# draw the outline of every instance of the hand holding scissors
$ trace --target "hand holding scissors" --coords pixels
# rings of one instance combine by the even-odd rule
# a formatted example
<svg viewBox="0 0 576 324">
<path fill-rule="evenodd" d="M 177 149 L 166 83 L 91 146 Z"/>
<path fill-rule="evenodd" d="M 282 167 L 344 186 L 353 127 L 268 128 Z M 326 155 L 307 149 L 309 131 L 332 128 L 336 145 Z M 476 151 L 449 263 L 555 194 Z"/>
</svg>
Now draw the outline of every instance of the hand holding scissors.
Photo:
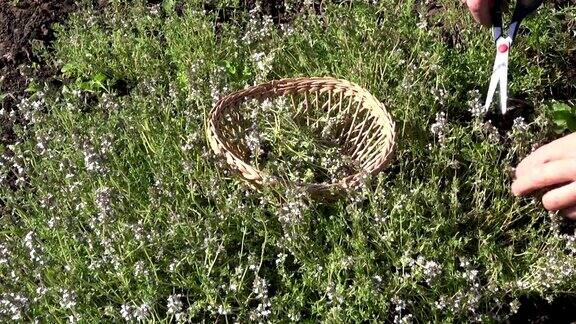
<svg viewBox="0 0 576 324">
<path fill-rule="evenodd" d="M 502 14 L 501 5 L 501 0 L 496 0 L 492 17 L 493 31 L 496 48 L 496 55 L 494 63 L 493 70 L 485 105 L 486 112 L 490 107 L 497 85 L 500 84 L 500 101 L 502 113 L 505 114 L 507 110 L 507 87 L 508 65 L 509 51 L 518 31 L 521 22 L 526 16 L 534 11 L 542 4 L 543 0 L 518 0 L 513 13 L 507 36 L 503 34 Z"/>
</svg>

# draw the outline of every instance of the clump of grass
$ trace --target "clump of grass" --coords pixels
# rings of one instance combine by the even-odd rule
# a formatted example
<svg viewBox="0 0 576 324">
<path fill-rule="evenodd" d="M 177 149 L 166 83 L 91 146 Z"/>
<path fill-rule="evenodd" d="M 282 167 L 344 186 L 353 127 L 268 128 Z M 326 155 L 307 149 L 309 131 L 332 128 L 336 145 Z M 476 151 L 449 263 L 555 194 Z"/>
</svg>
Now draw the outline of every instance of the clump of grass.
<svg viewBox="0 0 576 324">
<path fill-rule="evenodd" d="M 240 114 L 249 114 L 249 119 L 245 122 L 250 124 L 244 138 L 245 144 L 249 151 L 248 160 L 255 166 L 268 174 L 286 181 L 299 184 L 312 183 L 334 182 L 360 171 L 359 166 L 349 157 L 345 155 L 342 149 L 330 130 L 334 125 L 327 124 L 326 117 L 315 118 L 297 113 L 304 111 L 302 102 L 296 107 L 285 97 L 261 100 L 252 99 L 240 108 Z"/>
<path fill-rule="evenodd" d="M 67 84 L 37 84 L 15 112 L 0 111 L 1 123 L 15 122 L 17 113 L 27 124 L 14 127 L 20 141 L 1 148 L 0 173 L 0 320 L 112 322 L 127 321 L 246 321 L 423 322 L 501 321 L 514 315 L 523 296 L 538 295 L 550 299 L 576 288 L 576 252 L 573 228 L 558 216 L 545 213 L 536 199 L 516 199 L 510 194 L 508 169 L 538 144 L 553 138 L 547 127 L 546 109 L 551 91 L 565 85 L 564 80 L 545 76 L 566 74 L 565 61 L 548 54 L 522 56 L 519 48 L 548 53 L 560 43 L 574 44 L 569 30 L 554 28 L 575 15 L 571 5 L 558 12 L 546 4 L 538 16 L 524 24 L 532 31 L 518 39 L 510 77 L 524 75 L 510 84 L 510 94 L 527 93 L 535 110 L 506 130 L 497 118 L 489 122 L 469 96 L 489 80 L 493 51 L 490 33 L 478 31 L 464 8 L 451 1 L 437 1 L 446 10 L 437 10 L 433 18 L 413 16 L 413 10 L 426 11 L 425 3 L 384 1 L 377 4 L 361 1 L 323 2 L 321 15 L 307 2 L 289 23 L 281 27 L 256 8 L 250 12 L 232 11 L 235 19 L 225 22 L 193 0 L 179 13 L 168 0 L 160 7 L 141 2 L 129 5 L 114 0 L 102 11 L 91 10 L 91 0 L 65 25 L 58 27 L 54 50 L 43 54 L 66 73 Z M 340 77 L 360 84 L 386 104 L 398 125 L 396 158 L 389 168 L 348 198 L 333 204 L 311 203 L 303 193 L 289 190 L 280 205 L 271 193 L 249 190 L 215 162 L 203 135 L 206 114 L 221 95 L 264 80 L 304 75 Z M 304 168 L 315 169 L 298 152 L 318 133 L 298 130 L 298 119 L 254 118 L 260 135 L 273 145 L 254 154 L 254 161 L 274 172 L 307 180 Z M 313 142 L 306 154 L 331 154 L 320 142 Z M 444 33 L 459 30 L 456 47 Z M 238 1 L 215 1 L 217 8 L 234 6 Z M 549 55 L 546 71 L 539 64 L 542 55 Z M 279 125 L 290 132 L 273 133 Z M 265 151 L 279 157 L 265 160 Z"/>
</svg>

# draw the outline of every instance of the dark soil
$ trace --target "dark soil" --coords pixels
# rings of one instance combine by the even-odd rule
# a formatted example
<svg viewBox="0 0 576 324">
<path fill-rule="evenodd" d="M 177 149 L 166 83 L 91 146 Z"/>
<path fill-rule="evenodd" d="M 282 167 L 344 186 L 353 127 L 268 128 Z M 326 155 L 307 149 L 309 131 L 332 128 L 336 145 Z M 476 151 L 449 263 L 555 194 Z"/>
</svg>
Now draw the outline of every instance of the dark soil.
<svg viewBox="0 0 576 324">
<path fill-rule="evenodd" d="M 51 65 L 47 64 L 39 57 L 32 53 L 32 42 L 42 42 L 47 48 L 54 38 L 54 34 L 51 25 L 56 22 L 60 22 L 66 19 L 67 14 L 77 9 L 75 2 L 68 0 L 22 0 L 16 1 L 0 0 L 0 93 L 5 94 L 6 98 L 1 103 L 1 107 L 8 113 L 16 109 L 16 105 L 24 95 L 25 90 L 29 85 L 30 79 L 34 78 L 40 81 L 50 81 L 57 73 Z M 0 135 L 0 145 L 12 144 L 16 139 L 11 124 L 4 120 L 0 120 L 3 125 Z M 38 69 L 30 70 L 31 63 L 37 63 Z"/>
<path fill-rule="evenodd" d="M 562 295 L 553 300 L 551 304 L 541 297 L 526 297 L 520 299 L 521 306 L 517 314 L 511 317 L 508 322 L 511 323 L 572 323 L 576 322 L 576 312 L 574 312 L 576 305 L 576 296 L 572 295 Z"/>
</svg>

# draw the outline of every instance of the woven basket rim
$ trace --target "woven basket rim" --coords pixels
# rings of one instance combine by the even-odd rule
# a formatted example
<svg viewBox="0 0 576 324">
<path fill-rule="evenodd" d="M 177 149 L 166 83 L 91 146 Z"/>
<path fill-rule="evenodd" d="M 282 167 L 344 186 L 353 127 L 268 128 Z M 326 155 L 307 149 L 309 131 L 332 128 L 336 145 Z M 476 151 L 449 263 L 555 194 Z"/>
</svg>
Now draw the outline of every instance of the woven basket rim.
<svg viewBox="0 0 576 324">
<path fill-rule="evenodd" d="M 335 192 L 358 185 L 366 175 L 375 175 L 390 163 L 395 146 L 395 124 L 390 115 L 382 103 L 364 88 L 353 82 L 343 79 L 324 76 L 326 77 L 301 77 L 277 79 L 251 86 L 241 90 L 234 91 L 220 98 L 213 106 L 208 115 L 206 127 L 206 134 L 209 144 L 216 155 L 224 156 L 228 164 L 242 174 L 243 178 L 257 187 L 265 185 L 272 185 L 280 183 L 279 178 L 265 172 L 246 162 L 228 146 L 218 126 L 218 120 L 227 107 L 236 105 L 246 100 L 271 98 L 285 96 L 298 93 L 307 92 L 311 93 L 317 91 L 321 93 L 329 91 L 336 93 L 342 93 L 364 104 L 368 104 L 372 112 L 379 108 L 379 113 L 387 123 L 388 133 L 386 139 L 386 144 L 381 153 L 377 155 L 374 162 L 366 169 L 343 178 L 335 182 L 307 183 L 283 182 L 281 183 L 303 187 L 313 196 L 321 196 L 334 195 Z"/>
</svg>

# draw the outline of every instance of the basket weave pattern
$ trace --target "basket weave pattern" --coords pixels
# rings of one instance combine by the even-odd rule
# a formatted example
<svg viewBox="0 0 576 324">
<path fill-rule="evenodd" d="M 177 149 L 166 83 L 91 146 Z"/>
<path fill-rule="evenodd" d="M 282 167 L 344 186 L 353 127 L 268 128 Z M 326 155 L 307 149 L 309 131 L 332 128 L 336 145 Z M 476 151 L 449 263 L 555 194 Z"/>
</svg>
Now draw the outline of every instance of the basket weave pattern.
<svg viewBox="0 0 576 324">
<path fill-rule="evenodd" d="M 224 156 L 228 164 L 250 182 L 258 186 L 277 183 L 277 178 L 273 175 L 269 175 L 248 162 L 249 151 L 243 140 L 247 125 L 246 119 L 237 108 L 245 101 L 251 99 L 263 100 L 283 96 L 291 103 L 294 119 L 314 129 L 325 130 L 330 126 L 332 136 L 331 140 L 338 143 L 343 153 L 359 164 L 363 171 L 346 177 L 333 183 L 311 183 L 300 185 L 313 196 L 331 196 L 337 191 L 357 185 L 365 174 L 375 175 L 381 171 L 391 159 L 395 138 L 394 122 L 382 103 L 362 87 L 345 80 L 321 77 L 276 80 L 241 90 L 224 97 L 217 101 L 208 116 L 207 137 L 212 149 L 217 155 Z"/>
</svg>

